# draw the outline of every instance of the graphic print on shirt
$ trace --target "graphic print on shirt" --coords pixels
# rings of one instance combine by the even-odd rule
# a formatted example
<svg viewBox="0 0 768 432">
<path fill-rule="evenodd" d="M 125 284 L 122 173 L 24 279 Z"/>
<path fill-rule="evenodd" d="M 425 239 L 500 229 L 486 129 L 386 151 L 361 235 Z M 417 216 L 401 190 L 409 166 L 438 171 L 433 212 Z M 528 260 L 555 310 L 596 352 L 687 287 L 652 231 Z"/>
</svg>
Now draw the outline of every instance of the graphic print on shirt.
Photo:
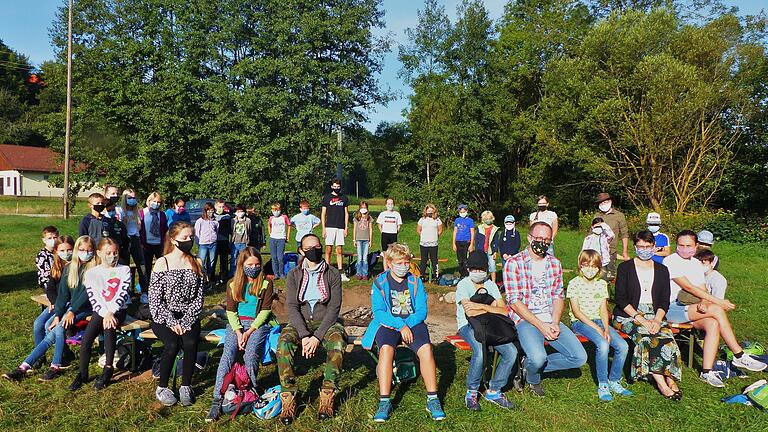
<svg viewBox="0 0 768 432">
<path fill-rule="evenodd" d="M 234 227 L 234 232 L 237 236 L 241 236 L 245 234 L 246 230 L 246 227 L 245 223 L 237 222 Z"/>
<path fill-rule="evenodd" d="M 410 293 L 409 289 L 406 288 L 405 290 L 401 292 L 396 290 L 390 290 L 391 312 L 394 317 L 395 316 L 405 317 L 411 315 L 413 312 Z"/>
<path fill-rule="evenodd" d="M 111 301 L 115 296 L 119 287 L 120 287 L 121 281 L 119 278 L 115 277 L 107 280 L 105 289 L 103 289 L 101 294 L 107 302 Z"/>
<path fill-rule="evenodd" d="M 549 300 L 549 293 L 547 292 L 546 271 L 537 271 L 534 267 L 533 276 L 533 282 L 530 295 L 528 307 L 529 310 L 540 319 L 545 322 L 552 322 Z M 541 270 L 544 270 L 543 265 Z"/>
</svg>

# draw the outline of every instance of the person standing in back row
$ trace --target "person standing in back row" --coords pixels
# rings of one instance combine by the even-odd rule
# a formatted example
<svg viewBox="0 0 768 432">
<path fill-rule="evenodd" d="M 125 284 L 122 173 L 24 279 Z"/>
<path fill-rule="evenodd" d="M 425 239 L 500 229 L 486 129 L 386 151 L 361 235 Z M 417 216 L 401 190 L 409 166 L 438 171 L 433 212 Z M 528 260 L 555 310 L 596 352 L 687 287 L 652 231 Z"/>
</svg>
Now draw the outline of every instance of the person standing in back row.
<svg viewBox="0 0 768 432">
<path fill-rule="evenodd" d="M 394 210 L 394 202 L 393 198 L 387 198 L 385 206 L 386 210 L 380 213 L 377 218 L 377 222 L 381 235 L 381 243 L 382 251 L 386 251 L 391 243 L 397 243 L 399 231 L 402 225 L 402 219 L 400 213 Z M 384 264 L 384 270 L 387 271 L 387 263 L 385 259 Z"/>
<path fill-rule="evenodd" d="M 438 239 L 443 231 L 443 224 L 438 215 L 437 209 L 433 203 L 427 203 L 424 208 L 421 219 L 417 223 L 416 230 L 420 237 L 420 273 L 423 280 L 427 280 L 426 270 L 428 261 L 431 263 L 431 270 L 432 274 L 431 281 L 435 283 L 439 280 L 438 247 Z"/>
<path fill-rule="evenodd" d="M 459 216 L 454 221 L 454 225 L 452 243 L 452 248 L 457 254 L 458 269 L 462 278 L 468 276 L 468 271 L 466 265 L 468 254 L 470 250 L 474 250 L 475 232 L 475 227 L 473 219 L 468 216 L 467 204 L 460 204 L 458 207 Z"/>
<path fill-rule="evenodd" d="M 215 219 L 218 223 L 217 239 L 216 246 L 216 257 L 211 274 L 213 280 L 215 276 L 216 263 L 219 263 L 220 269 L 219 278 L 215 285 L 223 284 L 228 279 L 229 273 L 229 255 L 231 251 L 230 237 L 232 233 L 232 218 L 224 200 L 218 199 L 215 204 Z"/>
<path fill-rule="evenodd" d="M 622 258 L 625 262 L 629 260 L 628 250 L 629 232 L 626 220 L 624 214 L 613 207 L 612 202 L 612 197 L 607 193 L 604 192 L 597 195 L 595 202 L 598 206 L 599 212 L 594 215 L 594 218 L 600 217 L 606 222 L 615 235 L 609 244 L 609 251 L 610 259 L 609 263 L 605 268 L 606 274 L 605 276 L 606 280 L 613 280 L 616 276 L 616 265 L 619 239 L 621 239 L 622 245 Z"/>
<path fill-rule="evenodd" d="M 549 247 L 548 254 L 554 256 L 554 249 L 553 244 L 559 229 L 559 223 L 557 214 L 555 212 L 548 209 L 550 204 L 549 199 L 544 195 L 537 196 L 537 211 L 530 214 L 530 224 L 532 224 L 539 221 L 547 223 L 553 230 L 552 241 Z"/>
<path fill-rule="evenodd" d="M 349 220 L 348 209 L 349 203 L 347 197 L 341 193 L 341 182 L 338 178 L 331 181 L 331 193 L 324 196 L 321 205 L 322 208 L 321 213 L 322 235 L 325 241 L 325 260 L 330 266 L 330 258 L 331 250 L 335 245 L 336 265 L 341 274 L 341 280 L 346 282 L 350 280 L 343 272 L 342 250 L 345 243 L 345 238 L 348 233 L 348 226 Z"/>
</svg>

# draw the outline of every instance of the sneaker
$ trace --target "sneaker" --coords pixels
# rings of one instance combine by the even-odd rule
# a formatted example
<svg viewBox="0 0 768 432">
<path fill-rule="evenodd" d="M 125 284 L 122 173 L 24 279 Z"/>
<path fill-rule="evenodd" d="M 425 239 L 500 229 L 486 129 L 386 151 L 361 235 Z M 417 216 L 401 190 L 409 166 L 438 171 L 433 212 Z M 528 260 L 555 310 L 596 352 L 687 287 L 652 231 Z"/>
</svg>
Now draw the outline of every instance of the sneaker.
<svg viewBox="0 0 768 432">
<path fill-rule="evenodd" d="M 318 414 L 318 420 L 325 420 L 334 416 L 334 400 L 335 394 L 334 389 L 321 389 L 320 392 Z"/>
<path fill-rule="evenodd" d="M 503 392 L 492 392 L 486 391 L 484 395 L 485 400 L 495 404 L 500 407 L 506 409 L 515 409 L 516 405 L 512 402 L 507 399 Z"/>
<path fill-rule="evenodd" d="M 768 365 L 762 362 L 755 359 L 750 355 L 745 353 L 739 358 L 733 357 L 732 363 L 735 367 L 746 369 L 750 371 L 757 372 L 765 370 Z"/>
<path fill-rule="evenodd" d="M 195 403 L 195 399 L 194 395 L 190 386 L 179 386 L 179 403 L 183 406 L 189 406 Z"/>
<path fill-rule="evenodd" d="M 76 391 L 80 389 L 88 378 L 83 376 L 78 372 L 69 387 L 70 392 L 71 391 Z"/>
<path fill-rule="evenodd" d="M 602 401 L 608 402 L 613 400 L 609 386 L 605 383 L 601 383 L 598 385 L 598 389 L 597 391 L 599 399 Z"/>
<path fill-rule="evenodd" d="M 718 372 L 710 370 L 709 372 L 700 374 L 700 379 L 710 385 L 714 387 L 721 388 L 725 386 Z"/>
<path fill-rule="evenodd" d="M 348 276 L 342 271 L 341 274 L 341 280 L 344 282 L 348 282 L 350 280 Z"/>
<path fill-rule="evenodd" d="M 426 409 L 431 415 L 432 419 L 436 421 L 440 421 L 444 420 L 446 416 L 443 410 L 440 402 L 438 398 L 428 398 L 427 403 Z"/>
<path fill-rule="evenodd" d="M 295 416 L 296 410 L 296 404 L 295 395 L 290 392 L 281 392 L 280 397 L 282 406 L 279 418 L 281 422 L 285 425 L 290 425 L 293 421 Z"/>
<path fill-rule="evenodd" d="M 613 382 L 609 381 L 608 385 L 610 389 L 613 393 L 618 395 L 627 397 L 629 396 L 633 396 L 633 393 L 629 390 L 623 387 L 620 381 Z"/>
<path fill-rule="evenodd" d="M 43 382 L 47 382 L 51 381 L 59 376 L 63 373 L 59 368 L 54 367 L 50 367 L 40 378 L 39 376 L 39 381 Z"/>
<path fill-rule="evenodd" d="M 465 398 L 465 402 L 466 408 L 472 411 L 480 411 L 481 409 L 478 399 L 478 391 L 467 391 Z"/>
<path fill-rule="evenodd" d="M 390 417 L 393 408 L 391 402 L 388 398 L 387 400 L 380 400 L 378 408 L 376 412 L 373 417 L 373 422 L 386 422 Z"/>
<path fill-rule="evenodd" d="M 96 379 L 94 383 L 94 388 L 97 390 L 101 390 L 105 388 L 110 384 L 113 373 L 113 367 L 105 366 L 102 374 L 98 377 Z"/>
<path fill-rule="evenodd" d="M 9 380 L 18 382 L 22 380 L 22 378 L 26 375 L 26 371 L 18 367 L 8 372 L 3 374 L 2 377 Z"/>
<path fill-rule="evenodd" d="M 544 397 L 545 395 L 542 385 L 540 383 L 538 384 L 529 384 L 528 387 L 532 394 L 537 397 Z"/>
<path fill-rule="evenodd" d="M 206 422 L 212 422 L 218 419 L 221 412 L 222 400 L 219 398 L 214 398 L 208 413 L 205 419 Z"/>
<path fill-rule="evenodd" d="M 177 399 L 174 394 L 173 391 L 166 387 L 157 387 L 155 392 L 156 398 L 159 402 L 165 406 L 171 406 L 177 403 Z"/>
</svg>

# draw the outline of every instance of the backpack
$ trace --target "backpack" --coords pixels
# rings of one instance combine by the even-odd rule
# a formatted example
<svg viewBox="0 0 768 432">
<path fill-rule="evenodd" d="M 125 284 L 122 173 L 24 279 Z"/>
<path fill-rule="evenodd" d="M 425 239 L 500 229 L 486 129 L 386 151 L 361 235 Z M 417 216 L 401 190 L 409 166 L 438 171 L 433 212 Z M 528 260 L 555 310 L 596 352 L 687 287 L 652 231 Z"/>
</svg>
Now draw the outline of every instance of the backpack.
<svg viewBox="0 0 768 432">
<path fill-rule="evenodd" d="M 284 253 L 283 263 L 284 261 L 284 274 L 288 275 L 286 274 L 291 270 L 296 267 L 299 259 L 299 254 L 294 252 Z"/>
<path fill-rule="evenodd" d="M 438 281 L 438 285 L 443 286 L 454 286 L 458 284 L 458 278 L 451 274 L 444 274 L 442 275 L 441 275 Z"/>
<path fill-rule="evenodd" d="M 128 370 L 131 372 L 139 372 L 151 369 L 153 364 L 153 358 L 149 345 L 140 340 L 133 340 L 124 342 L 119 345 L 116 353 L 114 365 L 118 370 Z M 133 370 L 131 370 L 132 358 L 131 360 L 132 350 L 131 351 L 132 345 L 135 346 L 134 350 L 136 357 Z"/>
<path fill-rule="evenodd" d="M 254 404 L 258 399 L 258 395 L 252 386 L 248 375 L 247 370 L 242 362 L 236 361 L 232 366 L 229 372 L 225 375 L 220 389 L 220 393 L 223 397 L 221 410 L 227 414 L 231 414 L 232 419 L 238 414 L 246 414 L 252 412 Z"/>
<path fill-rule="evenodd" d="M 373 251 L 375 252 L 370 252 L 367 257 L 367 258 L 369 269 L 373 269 L 378 262 L 381 256 L 381 251 Z M 368 272 L 371 273 L 373 272 Z"/>
<path fill-rule="evenodd" d="M 492 313 L 484 313 L 471 317 L 467 317 L 468 322 L 472 328 L 476 340 L 484 345 L 491 346 L 503 345 L 517 340 L 516 326 L 509 316 Z M 488 293 L 486 289 L 481 287 L 469 298 L 470 302 L 490 305 L 496 300 Z"/>
<path fill-rule="evenodd" d="M 746 393 L 746 395 L 752 403 L 753 405 L 762 409 L 768 409 L 768 384 L 763 384 Z"/>
<path fill-rule="evenodd" d="M 409 348 L 403 347 L 397 347 L 395 353 L 393 364 L 393 380 L 394 384 L 407 382 L 415 380 L 417 376 L 417 370 L 415 362 L 415 357 L 413 353 Z"/>
</svg>

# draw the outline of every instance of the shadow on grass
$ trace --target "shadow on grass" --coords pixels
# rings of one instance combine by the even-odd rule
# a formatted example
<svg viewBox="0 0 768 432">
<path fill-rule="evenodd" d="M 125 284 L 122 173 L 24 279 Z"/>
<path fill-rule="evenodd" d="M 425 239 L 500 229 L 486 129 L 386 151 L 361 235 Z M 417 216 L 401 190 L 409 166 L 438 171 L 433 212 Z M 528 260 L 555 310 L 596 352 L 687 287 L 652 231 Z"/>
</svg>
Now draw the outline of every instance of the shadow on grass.
<svg viewBox="0 0 768 432">
<path fill-rule="evenodd" d="M 450 344 L 446 342 L 442 342 L 439 344 L 434 345 L 434 354 L 436 361 L 437 368 L 440 373 L 438 379 L 438 395 L 441 400 L 445 400 L 447 393 L 455 378 L 457 370 L 456 361 L 455 348 Z"/>
<path fill-rule="evenodd" d="M 31 287 L 37 287 L 37 274 L 35 270 L 26 272 L 10 275 L 4 275 L 0 276 L 0 293 L 10 293 L 17 290 L 27 290 Z"/>
</svg>

